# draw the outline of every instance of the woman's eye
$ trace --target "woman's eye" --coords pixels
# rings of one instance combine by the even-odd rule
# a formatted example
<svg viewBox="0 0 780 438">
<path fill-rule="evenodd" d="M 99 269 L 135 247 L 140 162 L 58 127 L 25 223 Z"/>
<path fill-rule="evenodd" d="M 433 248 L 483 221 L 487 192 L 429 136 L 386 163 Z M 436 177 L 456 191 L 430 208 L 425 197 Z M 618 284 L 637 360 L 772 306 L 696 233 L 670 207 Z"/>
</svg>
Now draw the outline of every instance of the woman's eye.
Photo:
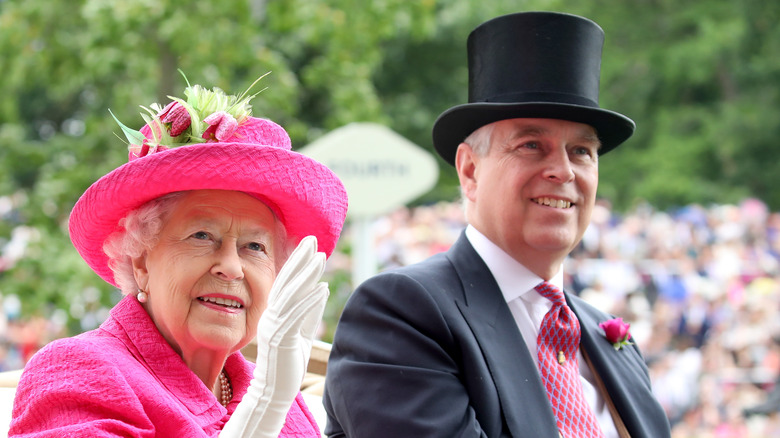
<svg viewBox="0 0 780 438">
<path fill-rule="evenodd" d="M 191 237 L 192 237 L 199 240 L 207 240 L 209 237 L 208 233 L 207 233 L 203 231 L 199 231 L 197 232 L 192 234 Z"/>
<path fill-rule="evenodd" d="M 253 251 L 265 252 L 265 245 L 262 244 L 257 242 L 252 242 L 247 245 L 247 248 Z"/>
</svg>

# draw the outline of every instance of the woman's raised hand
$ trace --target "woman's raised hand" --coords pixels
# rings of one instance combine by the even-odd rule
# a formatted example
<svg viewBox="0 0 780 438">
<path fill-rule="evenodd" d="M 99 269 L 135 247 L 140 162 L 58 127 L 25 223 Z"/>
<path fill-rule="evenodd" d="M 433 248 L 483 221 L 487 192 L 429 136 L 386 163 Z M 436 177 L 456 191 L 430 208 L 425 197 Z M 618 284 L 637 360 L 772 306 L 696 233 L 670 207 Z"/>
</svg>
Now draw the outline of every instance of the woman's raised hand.
<svg viewBox="0 0 780 438">
<path fill-rule="evenodd" d="M 298 392 L 305 374 L 316 329 L 322 317 L 328 295 L 327 284 L 319 281 L 323 273 L 326 258 L 324 253 L 317 252 L 317 239 L 313 236 L 307 236 L 302 240 L 283 266 L 273 284 L 269 297 L 268 306 L 259 320 L 257 335 L 257 359 L 254 374 L 247 392 L 220 434 L 221 438 L 248 437 L 260 437 L 277 438 L 283 426 L 287 414 Z"/>
</svg>

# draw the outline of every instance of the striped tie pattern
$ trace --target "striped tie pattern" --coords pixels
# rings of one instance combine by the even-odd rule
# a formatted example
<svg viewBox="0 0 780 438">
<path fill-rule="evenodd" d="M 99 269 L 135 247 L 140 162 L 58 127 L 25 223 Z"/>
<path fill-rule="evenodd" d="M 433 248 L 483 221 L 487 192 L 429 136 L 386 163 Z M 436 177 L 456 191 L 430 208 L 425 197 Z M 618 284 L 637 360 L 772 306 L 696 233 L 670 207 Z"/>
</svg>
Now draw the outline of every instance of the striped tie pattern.
<svg viewBox="0 0 780 438">
<path fill-rule="evenodd" d="M 537 353 L 542 380 L 553 409 L 561 435 L 566 438 L 603 438 L 603 434 L 584 396 L 579 375 L 577 352 L 581 335 L 579 322 L 573 312 L 567 305 L 562 291 L 548 282 L 542 282 L 534 288 L 538 293 L 552 302 L 552 308 L 544 315 L 537 341 Z"/>
</svg>

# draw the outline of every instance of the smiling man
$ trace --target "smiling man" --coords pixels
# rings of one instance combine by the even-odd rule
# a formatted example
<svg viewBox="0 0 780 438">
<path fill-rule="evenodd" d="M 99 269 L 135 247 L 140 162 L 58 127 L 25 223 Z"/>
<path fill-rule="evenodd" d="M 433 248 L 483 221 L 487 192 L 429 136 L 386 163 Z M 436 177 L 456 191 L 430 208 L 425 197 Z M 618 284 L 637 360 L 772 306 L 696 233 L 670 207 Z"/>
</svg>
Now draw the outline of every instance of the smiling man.
<svg viewBox="0 0 780 438">
<path fill-rule="evenodd" d="M 386 272 L 364 282 L 348 301 L 336 331 L 328 368 L 324 401 L 328 416 L 327 434 L 332 437 L 636 437 L 661 438 L 670 436 L 669 421 L 653 396 L 646 365 L 636 344 L 616 349 L 598 325 L 614 319 L 563 290 L 563 261 L 580 241 L 590 221 L 596 198 L 599 158 L 632 136 L 634 124 L 629 118 L 598 106 L 598 94 L 603 31 L 595 22 L 569 14 L 534 12 L 500 16 L 477 27 L 468 37 L 469 103 L 445 110 L 433 127 L 435 150 L 457 170 L 468 226 L 450 250 L 418 264 Z"/>
</svg>

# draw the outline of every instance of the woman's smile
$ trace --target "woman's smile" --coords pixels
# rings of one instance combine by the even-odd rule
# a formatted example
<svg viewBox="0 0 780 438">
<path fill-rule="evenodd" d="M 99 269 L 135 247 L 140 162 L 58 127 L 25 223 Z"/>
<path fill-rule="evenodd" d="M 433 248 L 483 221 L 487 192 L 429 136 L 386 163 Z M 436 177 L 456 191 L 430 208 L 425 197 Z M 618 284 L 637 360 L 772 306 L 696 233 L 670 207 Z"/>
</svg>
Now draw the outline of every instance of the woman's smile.
<svg viewBox="0 0 780 438">
<path fill-rule="evenodd" d="M 223 296 L 216 294 L 209 294 L 197 298 L 197 301 L 207 308 L 222 312 L 235 313 L 240 313 L 244 311 L 244 303 L 235 298 Z"/>
</svg>

